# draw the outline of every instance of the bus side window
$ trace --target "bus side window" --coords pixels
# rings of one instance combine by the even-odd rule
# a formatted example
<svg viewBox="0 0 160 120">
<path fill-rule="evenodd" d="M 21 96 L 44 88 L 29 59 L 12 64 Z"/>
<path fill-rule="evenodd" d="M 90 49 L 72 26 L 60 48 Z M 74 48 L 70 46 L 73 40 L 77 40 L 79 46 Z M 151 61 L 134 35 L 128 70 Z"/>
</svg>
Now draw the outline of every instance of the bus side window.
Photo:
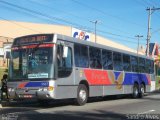
<svg viewBox="0 0 160 120">
<path fill-rule="evenodd" d="M 114 70 L 121 71 L 123 70 L 122 61 L 122 57 L 121 53 L 115 52 L 113 52 L 113 58 Z"/>
<path fill-rule="evenodd" d="M 153 74 L 154 72 L 154 62 L 150 60 L 151 67 L 150 68 L 150 74 Z"/>
<path fill-rule="evenodd" d="M 75 66 L 77 67 L 88 68 L 89 66 L 88 50 L 88 46 L 76 44 L 74 46 L 74 54 Z"/>
<path fill-rule="evenodd" d="M 113 70 L 113 65 L 112 56 L 112 52 L 108 50 L 102 50 L 102 59 L 103 69 L 108 70 Z"/>
<path fill-rule="evenodd" d="M 131 69 L 131 65 L 130 56 L 126 54 L 123 54 L 123 70 L 125 71 L 129 71 L 130 73 Z"/>
<path fill-rule="evenodd" d="M 144 73 L 145 73 L 145 59 L 143 58 L 139 58 L 139 72 Z"/>
<path fill-rule="evenodd" d="M 58 76 L 59 78 L 66 77 L 67 77 L 71 74 L 72 70 L 72 51 L 70 47 L 68 49 L 67 57 L 63 57 L 63 46 L 59 45 L 58 44 L 57 51 L 57 60 L 58 72 Z"/>
<path fill-rule="evenodd" d="M 132 72 L 138 72 L 138 61 L 137 57 L 133 56 L 131 56 L 131 60 Z"/>
<path fill-rule="evenodd" d="M 92 47 L 89 48 L 90 62 L 90 67 L 96 69 L 102 69 L 102 65 L 101 54 L 101 49 L 96 48 Z"/>
<path fill-rule="evenodd" d="M 154 62 L 148 59 L 146 59 L 146 66 L 145 67 L 146 73 L 153 74 L 154 72 Z"/>
</svg>

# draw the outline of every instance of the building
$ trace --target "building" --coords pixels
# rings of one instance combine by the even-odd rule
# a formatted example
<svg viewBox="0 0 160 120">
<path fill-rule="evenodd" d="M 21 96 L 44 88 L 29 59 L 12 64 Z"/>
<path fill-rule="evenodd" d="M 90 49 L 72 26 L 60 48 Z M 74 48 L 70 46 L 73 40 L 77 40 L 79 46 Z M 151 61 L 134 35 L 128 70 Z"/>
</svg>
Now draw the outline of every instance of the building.
<svg viewBox="0 0 160 120">
<path fill-rule="evenodd" d="M 49 33 L 54 33 L 61 34 L 74 37 L 84 39 L 93 42 L 95 42 L 95 35 L 91 33 L 86 32 L 81 30 L 79 30 L 70 26 L 66 26 L 49 24 L 41 24 L 24 22 L 20 22 L 4 20 L 0 20 L 0 40 L 0 52 L 1 50 L 0 59 L 0 66 L 6 66 L 6 61 L 4 65 L 4 63 L 3 59 L 5 48 L 8 42 L 8 47 L 10 44 L 10 42 L 12 42 L 14 38 L 21 36 L 32 34 Z M 137 53 L 137 51 L 127 47 L 121 44 L 119 44 L 110 40 L 106 38 L 100 37 L 102 36 L 97 36 L 97 43 L 114 47 L 128 51 L 132 52 Z M 139 52 L 139 54 L 144 54 L 140 52 Z"/>
<path fill-rule="evenodd" d="M 12 45 L 13 38 L 6 37 L 2 36 L 0 36 L 0 67 L 3 66 L 4 67 L 8 66 L 8 60 L 6 59 L 5 61 L 4 56 L 6 56 L 6 54 L 9 50 L 10 52 L 11 43 Z"/>
</svg>

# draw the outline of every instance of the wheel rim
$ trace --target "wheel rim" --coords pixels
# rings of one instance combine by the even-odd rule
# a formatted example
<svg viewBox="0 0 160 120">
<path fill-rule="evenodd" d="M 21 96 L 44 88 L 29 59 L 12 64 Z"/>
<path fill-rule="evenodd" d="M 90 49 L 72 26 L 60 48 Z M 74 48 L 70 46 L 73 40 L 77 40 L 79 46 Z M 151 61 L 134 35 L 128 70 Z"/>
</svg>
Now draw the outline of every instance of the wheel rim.
<svg viewBox="0 0 160 120">
<path fill-rule="evenodd" d="M 134 87 L 134 92 L 135 98 L 138 94 L 138 90 L 137 87 Z"/>
<path fill-rule="evenodd" d="M 85 90 L 80 90 L 79 94 L 79 98 L 83 101 L 87 100 L 86 99 L 87 94 Z"/>
<path fill-rule="evenodd" d="M 141 94 L 144 94 L 145 90 L 144 92 L 144 87 L 142 85 L 141 90 Z"/>
</svg>

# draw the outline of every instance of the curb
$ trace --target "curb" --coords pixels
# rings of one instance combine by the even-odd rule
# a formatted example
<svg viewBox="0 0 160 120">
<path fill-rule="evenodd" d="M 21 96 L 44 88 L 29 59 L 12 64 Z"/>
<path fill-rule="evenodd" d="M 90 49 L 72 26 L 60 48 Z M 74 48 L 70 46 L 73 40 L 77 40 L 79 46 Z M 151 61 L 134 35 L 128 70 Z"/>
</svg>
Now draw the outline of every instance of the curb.
<svg viewBox="0 0 160 120">
<path fill-rule="evenodd" d="M 153 95 L 160 94 L 160 90 L 156 90 L 146 93 L 149 95 Z"/>
<path fill-rule="evenodd" d="M 160 93 L 160 89 L 156 90 L 155 90 L 150 93 Z"/>
</svg>

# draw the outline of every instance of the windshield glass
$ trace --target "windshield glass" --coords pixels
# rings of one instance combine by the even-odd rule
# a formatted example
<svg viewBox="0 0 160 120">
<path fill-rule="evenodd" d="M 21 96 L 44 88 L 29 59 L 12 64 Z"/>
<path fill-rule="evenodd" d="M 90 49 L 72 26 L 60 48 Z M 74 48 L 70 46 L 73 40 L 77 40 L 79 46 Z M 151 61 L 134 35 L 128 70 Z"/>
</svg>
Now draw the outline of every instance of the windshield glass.
<svg viewBox="0 0 160 120">
<path fill-rule="evenodd" d="M 32 48 L 31 46 L 27 46 L 19 49 L 13 49 L 11 52 L 11 57 L 9 73 L 9 77 L 11 80 L 30 79 L 49 78 L 53 78 L 53 46 L 51 47 L 36 47 Z"/>
</svg>

